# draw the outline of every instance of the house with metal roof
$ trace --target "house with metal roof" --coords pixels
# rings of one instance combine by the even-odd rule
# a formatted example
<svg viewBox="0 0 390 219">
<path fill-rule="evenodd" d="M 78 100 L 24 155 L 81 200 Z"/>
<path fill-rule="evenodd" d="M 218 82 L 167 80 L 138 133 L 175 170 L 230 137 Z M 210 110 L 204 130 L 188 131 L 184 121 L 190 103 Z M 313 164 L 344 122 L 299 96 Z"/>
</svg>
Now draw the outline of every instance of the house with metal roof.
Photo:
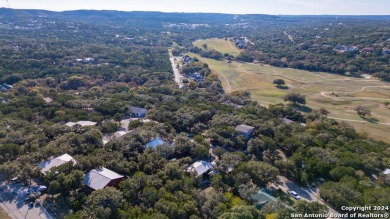
<svg viewBox="0 0 390 219">
<path fill-rule="evenodd" d="M 246 138 L 244 139 L 249 139 L 249 138 L 252 133 L 254 129 L 254 127 L 248 125 L 242 124 L 243 125 L 239 125 L 234 129 L 240 134 Z"/>
<path fill-rule="evenodd" d="M 110 170 L 106 168 L 102 167 L 103 168 L 95 169 L 91 170 L 89 173 L 87 173 L 84 179 L 84 185 L 85 185 L 94 190 L 102 189 L 106 187 L 114 187 L 118 186 L 120 182 L 124 179 L 124 176 Z"/>
<path fill-rule="evenodd" d="M 5 83 L 2 85 L 0 85 L 0 91 L 5 92 L 9 91 L 13 89 L 13 86 L 11 85 L 9 85 Z"/>
<path fill-rule="evenodd" d="M 135 117 L 145 117 L 147 113 L 147 110 L 144 108 L 137 107 L 133 106 L 129 106 L 128 108 L 130 116 Z"/>
<path fill-rule="evenodd" d="M 79 125 L 83 127 L 86 126 L 94 126 L 98 124 L 96 122 L 88 121 L 79 121 L 77 122 L 69 122 L 65 124 L 66 126 L 71 127 L 76 126 L 74 125 Z"/>
<path fill-rule="evenodd" d="M 187 168 L 187 172 L 192 172 L 196 173 L 197 176 L 202 176 L 204 174 L 209 172 L 213 168 L 212 164 L 206 161 L 197 161 Z"/>
<path fill-rule="evenodd" d="M 46 173 L 50 171 L 52 168 L 60 166 L 69 162 L 72 162 L 74 166 L 75 164 L 76 166 L 77 162 L 73 157 L 68 154 L 63 154 L 63 155 L 56 157 L 52 159 L 47 160 L 40 163 L 37 165 L 40 167 L 41 171 L 42 174 L 46 175 Z"/>
</svg>

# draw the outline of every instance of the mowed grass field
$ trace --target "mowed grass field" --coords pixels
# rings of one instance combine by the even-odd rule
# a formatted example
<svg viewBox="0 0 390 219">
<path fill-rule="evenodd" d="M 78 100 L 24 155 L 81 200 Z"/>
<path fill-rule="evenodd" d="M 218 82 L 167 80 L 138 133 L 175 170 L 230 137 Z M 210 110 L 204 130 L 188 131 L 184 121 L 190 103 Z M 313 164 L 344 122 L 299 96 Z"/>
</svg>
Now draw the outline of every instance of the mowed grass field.
<svg viewBox="0 0 390 219">
<path fill-rule="evenodd" d="M 237 56 L 240 54 L 241 50 L 237 48 L 234 44 L 234 43 L 229 40 L 228 40 L 213 38 L 214 39 L 210 39 L 195 41 L 193 44 L 193 45 L 203 49 L 202 45 L 206 44 L 208 45 L 208 49 L 213 49 L 222 53 L 223 54 L 227 53 L 236 57 Z"/>
<path fill-rule="evenodd" d="M 312 72 L 287 68 L 279 68 L 261 64 L 245 63 L 220 61 L 203 58 L 195 54 L 190 54 L 190 56 L 196 56 L 202 61 L 208 64 L 212 71 L 218 74 L 225 91 L 229 93 L 236 90 L 246 90 L 250 92 L 252 99 L 257 101 L 261 104 L 266 106 L 284 102 L 283 98 L 287 93 L 296 92 L 306 95 L 307 105 L 310 109 L 326 108 L 330 113 L 329 117 L 334 118 L 339 121 L 344 121 L 355 127 L 356 131 L 368 133 L 370 137 L 390 143 L 390 84 L 376 79 L 356 78 L 333 74 Z M 369 120 L 363 119 L 358 116 L 354 110 L 355 106 L 366 106 L 372 111 L 372 115 Z M 287 85 L 285 89 L 276 88 L 272 81 L 279 78 L 284 79 Z"/>
</svg>

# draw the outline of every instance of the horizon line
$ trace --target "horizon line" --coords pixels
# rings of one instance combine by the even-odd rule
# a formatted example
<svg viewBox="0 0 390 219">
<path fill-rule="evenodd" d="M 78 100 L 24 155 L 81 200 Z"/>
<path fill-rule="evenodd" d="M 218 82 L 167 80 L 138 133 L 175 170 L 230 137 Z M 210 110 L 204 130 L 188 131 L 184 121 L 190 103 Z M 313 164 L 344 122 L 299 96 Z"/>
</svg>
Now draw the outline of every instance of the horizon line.
<svg viewBox="0 0 390 219">
<path fill-rule="evenodd" d="M 177 11 L 157 11 L 153 10 L 149 11 L 141 10 L 134 10 L 128 11 L 124 10 L 120 10 L 98 9 L 85 9 L 63 10 L 50 10 L 46 9 L 28 8 L 20 8 L 4 7 L 0 7 L 0 9 L 19 10 L 27 10 L 44 11 L 62 13 L 62 12 L 83 11 L 103 11 L 124 12 L 129 12 L 127 13 L 136 12 L 149 12 L 168 13 L 175 14 L 173 13 L 192 14 L 215 14 L 236 15 L 260 15 L 281 16 L 390 16 L 390 14 L 275 14 L 255 13 L 240 13 L 218 12 L 195 12 L 181 11 L 183 12 Z"/>
</svg>

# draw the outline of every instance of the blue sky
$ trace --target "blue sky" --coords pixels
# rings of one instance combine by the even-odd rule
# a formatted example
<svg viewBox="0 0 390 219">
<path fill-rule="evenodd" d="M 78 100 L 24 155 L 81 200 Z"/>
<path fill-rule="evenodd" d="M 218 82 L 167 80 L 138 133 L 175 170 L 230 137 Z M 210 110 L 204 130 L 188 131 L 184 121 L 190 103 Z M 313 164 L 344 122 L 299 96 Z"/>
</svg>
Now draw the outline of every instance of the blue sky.
<svg viewBox="0 0 390 219">
<path fill-rule="evenodd" d="M 250 13 L 273 14 L 287 14 L 292 15 L 311 14 L 315 15 L 322 14 L 353 15 L 390 15 L 390 0 L 66 0 L 62 1 L 56 0 L 8 0 L 11 8 L 36 9 L 44 9 L 57 11 L 81 9 L 115 10 L 128 11 L 153 11 L 176 12 L 207 12 L 230 13 L 245 14 Z M 0 0 L 0 7 L 6 7 L 6 0 Z"/>
</svg>

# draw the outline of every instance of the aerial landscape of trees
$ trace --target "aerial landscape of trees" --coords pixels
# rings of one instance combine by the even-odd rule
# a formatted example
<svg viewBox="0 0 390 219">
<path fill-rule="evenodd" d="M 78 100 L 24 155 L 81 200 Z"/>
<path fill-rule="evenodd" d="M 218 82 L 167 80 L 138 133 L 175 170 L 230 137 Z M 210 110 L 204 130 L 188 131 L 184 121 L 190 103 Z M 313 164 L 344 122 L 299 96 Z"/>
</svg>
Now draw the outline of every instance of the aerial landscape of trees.
<svg viewBox="0 0 390 219">
<path fill-rule="evenodd" d="M 218 75 L 202 60 L 194 60 L 180 68 L 183 74 L 200 73 L 204 79 L 180 89 L 175 82 L 167 48 L 177 46 L 176 56 L 187 52 L 200 53 L 204 58 L 223 59 L 224 55 L 208 47 L 196 48 L 192 46 L 193 40 L 214 37 L 233 37 L 239 34 L 247 34 L 254 41 L 235 59 L 245 62 L 259 61 L 273 65 L 338 73 L 364 73 L 389 75 L 389 54 L 382 54 L 381 48 L 388 46 L 389 34 L 382 20 L 376 22 L 365 20 L 361 27 L 353 18 L 339 21 L 351 28 L 335 23 L 337 27 L 345 27 L 349 34 L 368 34 L 366 38 L 348 37 L 351 45 L 368 47 L 375 43 L 374 51 L 366 54 L 355 52 L 338 53 L 332 49 L 338 42 L 310 42 L 304 45 L 303 40 L 321 33 L 321 39 L 335 37 L 339 30 L 312 32 L 314 25 L 322 30 L 329 25 L 327 18 L 319 18 L 289 33 L 294 36 L 294 43 L 278 34 L 289 22 L 306 23 L 298 18 L 283 18 L 279 23 L 274 16 L 243 16 L 242 19 L 253 24 L 245 28 L 238 27 L 233 15 L 164 14 L 140 12 L 128 13 L 101 11 L 56 13 L 40 11 L 0 9 L 0 82 L 12 85 L 13 90 L 0 92 L 0 176 L 5 182 L 19 176 L 26 183 L 37 179 L 48 188 L 42 199 L 43 205 L 59 218 L 254 218 L 288 218 L 292 212 L 316 213 L 325 211 L 326 206 L 315 202 L 295 201 L 277 188 L 271 194 L 277 196 L 277 202 L 260 205 L 252 196 L 262 189 L 277 185 L 282 175 L 300 186 L 316 185 L 321 198 L 338 211 L 342 212 L 341 206 L 390 206 L 390 182 L 382 172 L 390 166 L 390 145 L 359 133 L 349 125 L 327 117 L 328 111 L 322 108 L 305 113 L 300 112 L 295 105 L 306 105 L 305 96 L 298 93 L 287 94 L 284 99 L 288 104 L 280 103 L 265 107 L 250 98 L 250 94 L 245 91 L 225 93 Z M 123 175 L 124 179 L 116 186 L 92 191 L 84 185 L 84 177 L 91 169 L 104 167 Z M 66 153 L 73 156 L 77 163 L 67 163 L 42 174 L 37 163 Z M 196 161 L 206 161 L 213 164 L 213 172 L 199 176 L 186 170 Z M 129 105 L 147 110 L 146 119 L 130 118 Z M 235 128 L 243 124 L 254 128 L 247 139 Z M 156 138 L 165 143 L 155 147 L 145 146 Z M 97 124 L 89 126 L 68 124 L 86 120 Z M 273 25 L 277 28 L 259 33 L 259 27 Z M 363 117 L 371 113 L 360 107 L 356 112 Z M 275 86 L 283 86 L 287 83 L 282 78 L 274 81 Z M 206 24 L 202 26 L 183 25 L 183 20 L 191 20 L 191 24 Z M 336 38 L 344 45 L 348 39 Z M 127 133 L 116 137 L 118 130 Z M 332 48 L 323 47 L 325 43 L 332 44 Z M 109 141 L 103 143 L 104 137 L 110 137 Z M 377 37 L 368 33 L 375 30 Z M 357 61 L 366 56 L 362 64 Z"/>
</svg>

